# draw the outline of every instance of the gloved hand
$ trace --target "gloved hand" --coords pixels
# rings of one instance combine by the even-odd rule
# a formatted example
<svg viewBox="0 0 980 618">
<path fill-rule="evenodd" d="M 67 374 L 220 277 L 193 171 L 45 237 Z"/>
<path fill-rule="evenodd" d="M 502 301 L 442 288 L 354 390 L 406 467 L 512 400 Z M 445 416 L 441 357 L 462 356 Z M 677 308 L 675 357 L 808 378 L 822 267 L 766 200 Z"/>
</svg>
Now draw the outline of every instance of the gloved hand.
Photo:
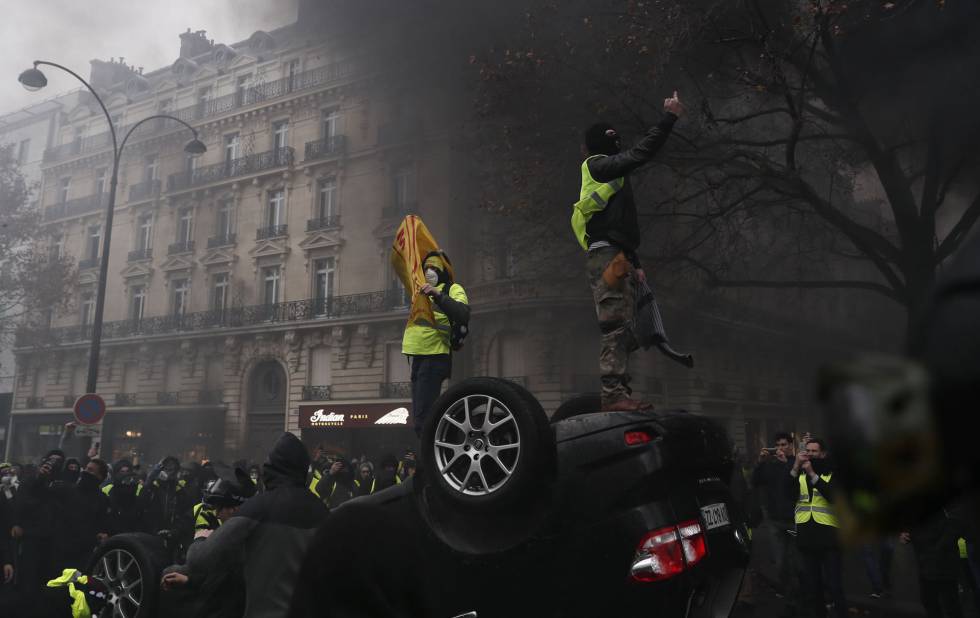
<svg viewBox="0 0 980 618">
<path fill-rule="evenodd" d="M 147 476 L 146 481 L 146 485 L 151 485 L 160 475 L 163 469 L 163 459 L 153 466 Z"/>
</svg>

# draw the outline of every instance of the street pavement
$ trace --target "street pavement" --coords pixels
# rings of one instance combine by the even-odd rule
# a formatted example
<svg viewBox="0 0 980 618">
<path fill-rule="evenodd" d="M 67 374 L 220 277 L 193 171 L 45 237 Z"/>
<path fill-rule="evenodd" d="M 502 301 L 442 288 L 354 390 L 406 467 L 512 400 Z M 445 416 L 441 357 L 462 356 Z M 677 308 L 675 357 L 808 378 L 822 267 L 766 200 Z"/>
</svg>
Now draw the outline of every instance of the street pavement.
<svg viewBox="0 0 980 618">
<path fill-rule="evenodd" d="M 857 549 L 846 550 L 844 564 L 844 585 L 848 600 L 849 613 L 856 618 L 924 618 L 926 614 L 919 601 L 919 590 L 916 564 L 911 546 L 898 544 L 895 551 L 891 573 L 893 590 L 891 595 L 881 599 L 870 598 L 871 588 L 860 553 Z M 733 614 L 733 618 L 794 616 L 794 611 L 786 606 L 786 601 L 777 597 L 774 585 L 778 580 L 774 565 L 768 561 L 767 536 L 754 534 L 750 570 L 752 582 L 744 586 L 739 605 Z M 965 618 L 980 618 L 969 592 L 960 595 Z"/>
</svg>

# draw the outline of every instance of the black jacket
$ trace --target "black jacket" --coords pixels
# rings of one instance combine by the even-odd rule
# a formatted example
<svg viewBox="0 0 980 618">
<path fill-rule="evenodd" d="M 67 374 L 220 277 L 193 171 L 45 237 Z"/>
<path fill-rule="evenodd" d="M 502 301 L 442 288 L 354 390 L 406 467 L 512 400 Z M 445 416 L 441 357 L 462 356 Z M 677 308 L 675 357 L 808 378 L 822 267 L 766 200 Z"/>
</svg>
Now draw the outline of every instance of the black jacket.
<svg viewBox="0 0 980 618">
<path fill-rule="evenodd" d="M 632 148 L 614 155 L 595 157 L 588 161 L 589 170 L 594 180 L 604 183 L 623 177 L 624 185 L 609 201 L 603 210 L 594 214 L 587 224 L 586 231 L 589 242 L 608 241 L 615 244 L 627 253 L 629 258 L 636 263 L 635 253 L 641 242 L 637 211 L 629 174 L 652 159 L 666 141 L 677 118 L 674 114 L 668 112 L 658 124 L 650 128 L 647 134 Z"/>
<path fill-rule="evenodd" d="M 100 489 L 97 479 L 83 472 L 80 478 L 80 483 L 74 486 L 70 497 L 71 503 L 59 527 L 66 531 L 64 544 L 60 549 L 65 557 L 66 566 L 85 567 L 89 556 L 97 544 L 97 533 L 109 533 L 111 528 L 109 518 L 110 512 L 109 499 Z"/>
<path fill-rule="evenodd" d="M 279 438 L 263 468 L 267 491 L 250 498 L 238 512 L 205 540 L 193 543 L 188 552 L 186 566 L 188 574 L 193 578 L 238 560 L 242 561 L 247 593 L 245 618 L 278 618 L 286 614 L 304 555 L 317 526 L 327 517 L 328 509 L 309 491 L 304 482 L 310 461 L 304 445 L 293 434 L 285 433 Z"/>
<path fill-rule="evenodd" d="M 790 486 L 786 480 L 790 472 L 793 464 L 791 460 L 784 463 L 777 460 L 770 460 L 758 464 L 752 474 L 752 486 L 763 490 L 765 497 L 766 514 L 770 520 L 782 522 L 793 522 L 795 505 L 799 492 L 798 483 Z"/>
<path fill-rule="evenodd" d="M 910 536 L 917 562 L 919 577 L 928 580 L 957 580 L 960 564 L 957 542 L 963 532 L 963 524 L 952 510 L 944 509 L 910 531 Z"/>
</svg>

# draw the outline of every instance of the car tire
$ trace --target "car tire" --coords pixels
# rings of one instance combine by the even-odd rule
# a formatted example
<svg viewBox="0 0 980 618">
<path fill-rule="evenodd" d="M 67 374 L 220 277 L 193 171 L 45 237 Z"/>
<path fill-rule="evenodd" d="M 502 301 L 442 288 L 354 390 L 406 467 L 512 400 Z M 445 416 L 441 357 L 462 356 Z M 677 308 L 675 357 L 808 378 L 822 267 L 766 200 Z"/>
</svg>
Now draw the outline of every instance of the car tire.
<svg viewBox="0 0 980 618">
<path fill-rule="evenodd" d="M 130 618 L 151 618 L 155 616 L 158 603 L 160 575 L 167 562 L 167 552 L 162 540 L 153 535 L 142 533 L 124 533 L 112 537 L 95 550 L 86 572 L 105 584 L 116 597 L 109 603 L 114 607 L 116 603 L 123 604 L 124 613 L 113 612 L 109 615 L 124 615 Z"/>
<path fill-rule="evenodd" d="M 525 389 L 516 383 L 494 378 L 470 378 L 451 386 L 433 405 L 422 435 L 419 472 L 425 485 L 438 493 L 440 500 L 466 508 L 478 509 L 484 512 L 505 509 L 520 509 L 521 505 L 533 502 L 544 487 L 548 487 L 554 477 L 556 456 L 554 437 L 540 403 Z"/>
<path fill-rule="evenodd" d="M 552 415 L 550 421 L 554 423 L 583 414 L 601 412 L 601 397 L 599 393 L 587 393 L 567 400 L 560 405 Z"/>
</svg>

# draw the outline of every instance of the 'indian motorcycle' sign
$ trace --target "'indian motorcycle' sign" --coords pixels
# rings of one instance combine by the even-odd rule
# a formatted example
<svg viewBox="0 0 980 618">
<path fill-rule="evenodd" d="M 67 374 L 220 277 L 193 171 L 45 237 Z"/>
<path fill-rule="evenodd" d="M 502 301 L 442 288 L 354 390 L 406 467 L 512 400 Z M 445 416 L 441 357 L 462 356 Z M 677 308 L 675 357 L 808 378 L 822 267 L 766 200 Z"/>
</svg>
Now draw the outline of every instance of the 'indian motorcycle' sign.
<svg viewBox="0 0 980 618">
<path fill-rule="evenodd" d="M 389 404 L 367 403 L 369 404 L 337 404 L 325 406 L 316 406 L 308 405 L 299 407 L 299 428 L 357 428 L 391 426 L 407 426 L 410 414 L 406 407 Z"/>
</svg>

